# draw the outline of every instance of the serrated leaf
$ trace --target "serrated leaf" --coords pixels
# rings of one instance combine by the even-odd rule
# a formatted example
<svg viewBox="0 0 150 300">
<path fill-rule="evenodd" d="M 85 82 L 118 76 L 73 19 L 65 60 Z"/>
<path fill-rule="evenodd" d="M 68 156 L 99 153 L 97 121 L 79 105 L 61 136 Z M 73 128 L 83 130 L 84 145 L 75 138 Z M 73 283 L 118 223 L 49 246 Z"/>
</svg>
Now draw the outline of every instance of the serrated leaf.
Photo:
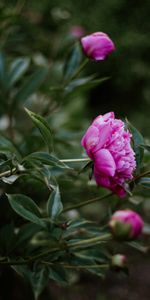
<svg viewBox="0 0 150 300">
<path fill-rule="evenodd" d="M 48 73 L 48 69 L 46 68 L 39 68 L 36 72 L 29 77 L 20 89 L 14 98 L 13 102 L 13 106 L 15 106 L 19 103 L 24 103 L 29 97 L 31 95 L 37 90 L 45 79 Z"/>
<path fill-rule="evenodd" d="M 61 213 L 63 209 L 63 206 L 61 201 L 60 192 L 58 186 L 57 186 L 54 191 L 50 194 L 50 196 L 48 200 L 47 206 L 47 210 L 48 216 L 49 216 L 51 220 L 56 220 L 58 218 Z"/>
<path fill-rule="evenodd" d="M 11 88 L 23 75 L 26 71 L 29 65 L 30 60 L 28 59 L 30 58 L 18 58 L 14 60 L 10 66 L 9 75 L 8 73 L 7 80 L 7 84 L 8 88 Z"/>
<path fill-rule="evenodd" d="M 64 76 L 66 79 L 74 75 L 74 74 L 79 66 L 79 65 L 81 61 L 81 50 L 78 44 L 76 45 L 75 46 L 72 51 L 67 58 L 64 68 Z"/>
<path fill-rule="evenodd" d="M 40 226 L 45 227 L 45 223 L 41 220 L 41 216 L 42 217 L 38 207 L 32 199 L 24 195 L 20 194 L 14 194 L 10 195 L 7 195 L 9 202 L 11 206 L 14 211 L 25 219 Z"/>
<path fill-rule="evenodd" d="M 35 125 L 39 130 L 42 136 L 44 141 L 47 145 L 50 152 L 52 149 L 52 137 L 49 125 L 47 121 L 41 116 L 31 111 L 26 108 L 25 109 L 26 111 L 32 120 Z"/>
</svg>

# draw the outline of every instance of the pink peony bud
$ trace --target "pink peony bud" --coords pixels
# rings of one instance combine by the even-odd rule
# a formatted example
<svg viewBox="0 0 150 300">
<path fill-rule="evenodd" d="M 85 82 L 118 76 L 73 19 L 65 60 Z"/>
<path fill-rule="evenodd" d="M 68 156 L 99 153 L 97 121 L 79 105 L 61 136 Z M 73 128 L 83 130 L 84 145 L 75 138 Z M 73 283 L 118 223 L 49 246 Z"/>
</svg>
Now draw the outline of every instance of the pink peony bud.
<svg viewBox="0 0 150 300">
<path fill-rule="evenodd" d="M 133 239 L 137 237 L 141 234 L 144 223 L 140 216 L 135 212 L 131 210 L 127 209 L 129 210 L 119 210 L 117 211 L 113 214 L 109 223 L 109 225 L 115 237 L 128 240 Z"/>
<path fill-rule="evenodd" d="M 94 164 L 94 176 L 97 184 L 103 187 L 107 188 L 111 190 L 120 197 L 124 197 L 126 195 L 125 186 L 126 181 L 131 180 L 136 166 L 135 158 L 135 154 L 130 144 L 131 139 L 131 135 L 128 130 L 125 130 L 125 126 L 123 122 L 119 119 L 115 119 L 115 116 L 113 112 L 110 112 L 103 115 L 98 116 L 87 130 L 81 141 L 82 146 L 84 147 L 89 157 L 93 160 Z"/>
<path fill-rule="evenodd" d="M 113 42 L 106 33 L 101 32 L 97 32 L 92 34 L 91 34 L 82 38 L 81 39 L 81 43 L 83 50 L 83 51 L 87 57 L 88 56 L 91 59 L 98 61 L 99 60 L 105 60 L 109 54 L 115 50 L 115 46 Z"/>
<path fill-rule="evenodd" d="M 78 39 L 79 38 L 83 37 L 85 33 L 85 31 L 83 27 L 78 25 L 73 26 L 71 27 L 69 32 L 71 36 Z"/>
<path fill-rule="evenodd" d="M 117 255 L 113 255 L 111 259 L 111 266 L 116 269 L 122 269 L 126 267 L 127 265 L 127 259 L 125 255 L 119 254 L 115 254 Z"/>
</svg>

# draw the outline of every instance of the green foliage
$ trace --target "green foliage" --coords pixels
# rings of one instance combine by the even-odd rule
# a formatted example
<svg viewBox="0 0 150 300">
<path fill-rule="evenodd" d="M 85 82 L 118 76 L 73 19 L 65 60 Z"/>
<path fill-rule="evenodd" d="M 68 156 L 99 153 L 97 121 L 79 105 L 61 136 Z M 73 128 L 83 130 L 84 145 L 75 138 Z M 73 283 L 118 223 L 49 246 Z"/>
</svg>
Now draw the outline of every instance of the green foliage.
<svg viewBox="0 0 150 300">
<path fill-rule="evenodd" d="M 81 52 L 80 48 L 78 44 L 77 43 L 71 52 L 69 56 L 68 58 L 67 56 L 66 62 L 64 66 L 64 77 L 65 79 L 69 79 L 70 77 L 72 78 L 80 65 L 81 61 Z"/>
<path fill-rule="evenodd" d="M 41 219 L 41 215 L 38 207 L 32 200 L 32 199 L 24 195 L 14 194 L 16 195 L 7 195 L 8 197 L 9 202 L 11 206 L 15 211 L 16 212 L 21 216 L 27 220 L 41 226 L 45 226 L 45 224 Z"/>
<path fill-rule="evenodd" d="M 29 97 L 31 95 L 36 91 L 45 79 L 48 73 L 48 69 L 44 68 L 39 68 L 36 72 L 29 77 L 24 84 L 20 89 L 16 95 L 13 102 L 13 105 L 15 108 L 18 103 L 24 104 L 24 103 Z"/>
<path fill-rule="evenodd" d="M 49 199 L 48 200 L 47 207 L 47 211 L 48 215 L 51 219 L 53 221 L 57 220 L 57 219 L 63 210 L 63 206 L 61 201 L 60 192 L 58 187 L 56 187 L 52 192 L 50 195 Z"/>
<path fill-rule="evenodd" d="M 42 117 L 41 116 L 30 111 L 26 108 L 26 111 L 31 118 L 34 123 L 38 129 L 39 129 L 41 134 L 43 138 L 45 143 L 46 143 L 50 152 L 52 149 L 52 137 L 49 125 L 47 121 Z"/>
<path fill-rule="evenodd" d="M 85 162 L 80 141 L 84 131 L 88 125 L 87 116 L 93 117 L 107 111 L 116 109 L 118 113 L 123 116 L 129 111 L 129 116 L 139 128 L 146 128 L 147 124 L 146 118 L 149 106 L 148 98 L 149 92 L 148 82 L 149 74 L 145 54 L 148 48 L 149 41 L 144 30 L 144 36 L 141 26 L 137 34 L 137 25 L 133 29 L 132 15 L 138 16 L 138 7 L 140 7 L 141 23 L 147 13 L 145 9 L 141 15 L 144 6 L 138 2 L 135 10 L 126 9 L 124 1 L 95 1 L 95 5 L 89 1 L 85 7 L 85 3 L 81 1 L 75 4 L 68 0 L 64 0 L 63 5 L 60 0 L 39 2 L 32 0 L 29 6 L 27 2 L 21 4 L 9 1 L 6 6 L 3 0 L 0 5 L 1 21 L 0 32 L 1 42 L 0 63 L 0 169 L 1 193 L 0 212 L 1 216 L 0 241 L 0 267 L 10 267 L 28 281 L 33 290 L 34 298 L 38 299 L 45 288 L 53 280 L 59 285 L 65 286 L 76 281 L 76 272 L 91 272 L 103 278 L 111 266 L 111 257 L 117 249 L 122 250 L 128 246 L 146 254 L 149 248 L 145 246 L 145 241 L 121 243 L 114 241 L 108 225 L 111 214 L 114 210 L 128 208 L 137 210 L 148 218 L 145 207 L 150 195 L 150 180 L 149 176 L 150 150 L 149 141 L 144 141 L 143 137 L 131 123 L 127 122 L 128 127 L 132 134 L 133 147 L 136 155 L 137 169 L 132 180 L 126 184 L 129 194 L 126 199 L 121 201 L 111 194 L 105 194 L 104 190 L 96 187 L 92 180 L 88 181 L 86 170 L 91 172 L 93 168 L 93 161 Z M 89 32 L 102 30 L 109 33 L 117 46 L 116 54 L 106 61 L 97 63 L 84 59 L 84 55 L 77 39 L 69 36 L 70 25 L 80 22 Z M 120 22 L 119 14 L 123 11 L 128 22 Z M 124 53 L 128 60 L 129 64 L 123 61 Z M 26 108 L 27 116 L 22 109 L 25 104 Z M 147 219 L 147 235 L 149 231 L 149 224 Z M 14 295 L 10 290 L 10 298 Z M 139 110 L 139 99 L 141 104 Z"/>
<path fill-rule="evenodd" d="M 143 159 L 144 151 L 142 147 L 141 146 L 143 143 L 144 145 L 144 139 L 142 135 L 140 133 L 132 124 L 127 121 L 127 125 L 132 134 L 133 146 L 134 151 L 136 156 L 137 172 L 140 170 L 141 164 Z"/>
</svg>

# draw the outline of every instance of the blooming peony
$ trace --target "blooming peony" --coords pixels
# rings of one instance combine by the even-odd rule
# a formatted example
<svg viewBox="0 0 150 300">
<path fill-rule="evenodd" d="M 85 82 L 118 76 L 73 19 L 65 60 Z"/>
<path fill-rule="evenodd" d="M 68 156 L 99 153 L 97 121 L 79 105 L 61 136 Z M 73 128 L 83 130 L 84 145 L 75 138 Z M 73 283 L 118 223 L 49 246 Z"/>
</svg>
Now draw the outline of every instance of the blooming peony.
<svg viewBox="0 0 150 300">
<path fill-rule="evenodd" d="M 125 130 L 125 126 L 123 122 L 119 119 L 115 119 L 115 116 L 113 112 L 110 112 L 103 115 L 98 116 L 93 122 L 91 126 L 87 130 L 81 141 L 82 146 L 84 147 L 89 157 L 93 160 L 94 164 L 94 176 L 96 181 L 98 185 L 102 186 L 111 190 L 120 197 L 124 197 L 126 195 L 125 186 L 125 181 L 133 179 L 133 172 L 136 166 L 135 158 L 135 154 L 133 150 L 130 145 L 131 135 L 128 130 Z"/>
<path fill-rule="evenodd" d="M 81 42 L 82 48 L 86 56 L 87 56 L 92 59 L 97 61 L 100 60 L 104 60 L 109 54 L 115 50 L 115 46 L 113 42 L 106 33 L 101 32 L 97 32 L 81 38 Z"/>
<path fill-rule="evenodd" d="M 109 223 L 109 225 L 112 230 L 112 231 L 116 237 L 120 237 L 128 239 L 132 239 L 137 237 L 141 234 L 144 223 L 140 216 L 135 212 L 131 210 L 127 209 L 128 210 L 119 210 L 117 211 L 113 214 Z"/>
</svg>

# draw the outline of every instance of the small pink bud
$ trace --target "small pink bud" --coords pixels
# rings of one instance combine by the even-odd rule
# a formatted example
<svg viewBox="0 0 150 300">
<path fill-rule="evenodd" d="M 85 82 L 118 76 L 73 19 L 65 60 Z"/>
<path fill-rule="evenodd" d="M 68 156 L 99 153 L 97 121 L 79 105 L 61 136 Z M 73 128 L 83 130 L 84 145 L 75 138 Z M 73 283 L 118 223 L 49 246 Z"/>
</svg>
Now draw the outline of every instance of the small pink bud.
<svg viewBox="0 0 150 300">
<path fill-rule="evenodd" d="M 141 234 L 142 230 L 144 224 L 142 219 L 141 218 L 137 213 L 133 211 L 128 209 L 129 210 L 119 210 L 117 211 L 113 214 L 109 223 L 109 225 L 111 229 L 114 236 L 120 239 L 124 239 L 129 240 L 136 238 Z"/>
<path fill-rule="evenodd" d="M 84 28 L 82 26 L 76 25 L 71 27 L 69 32 L 71 36 L 77 39 L 78 39 L 84 36 L 85 32 Z"/>
<path fill-rule="evenodd" d="M 106 33 L 101 32 L 97 32 L 92 34 L 91 34 L 82 38 L 81 39 L 81 43 L 83 50 L 83 51 L 87 57 L 88 56 L 91 59 L 98 61 L 99 60 L 105 60 L 109 54 L 115 50 L 115 46 L 113 42 Z"/>
<path fill-rule="evenodd" d="M 127 265 L 127 259 L 125 255 L 119 254 L 115 254 L 117 255 L 112 256 L 111 261 L 111 265 L 113 268 L 120 269 L 125 268 Z"/>
</svg>

